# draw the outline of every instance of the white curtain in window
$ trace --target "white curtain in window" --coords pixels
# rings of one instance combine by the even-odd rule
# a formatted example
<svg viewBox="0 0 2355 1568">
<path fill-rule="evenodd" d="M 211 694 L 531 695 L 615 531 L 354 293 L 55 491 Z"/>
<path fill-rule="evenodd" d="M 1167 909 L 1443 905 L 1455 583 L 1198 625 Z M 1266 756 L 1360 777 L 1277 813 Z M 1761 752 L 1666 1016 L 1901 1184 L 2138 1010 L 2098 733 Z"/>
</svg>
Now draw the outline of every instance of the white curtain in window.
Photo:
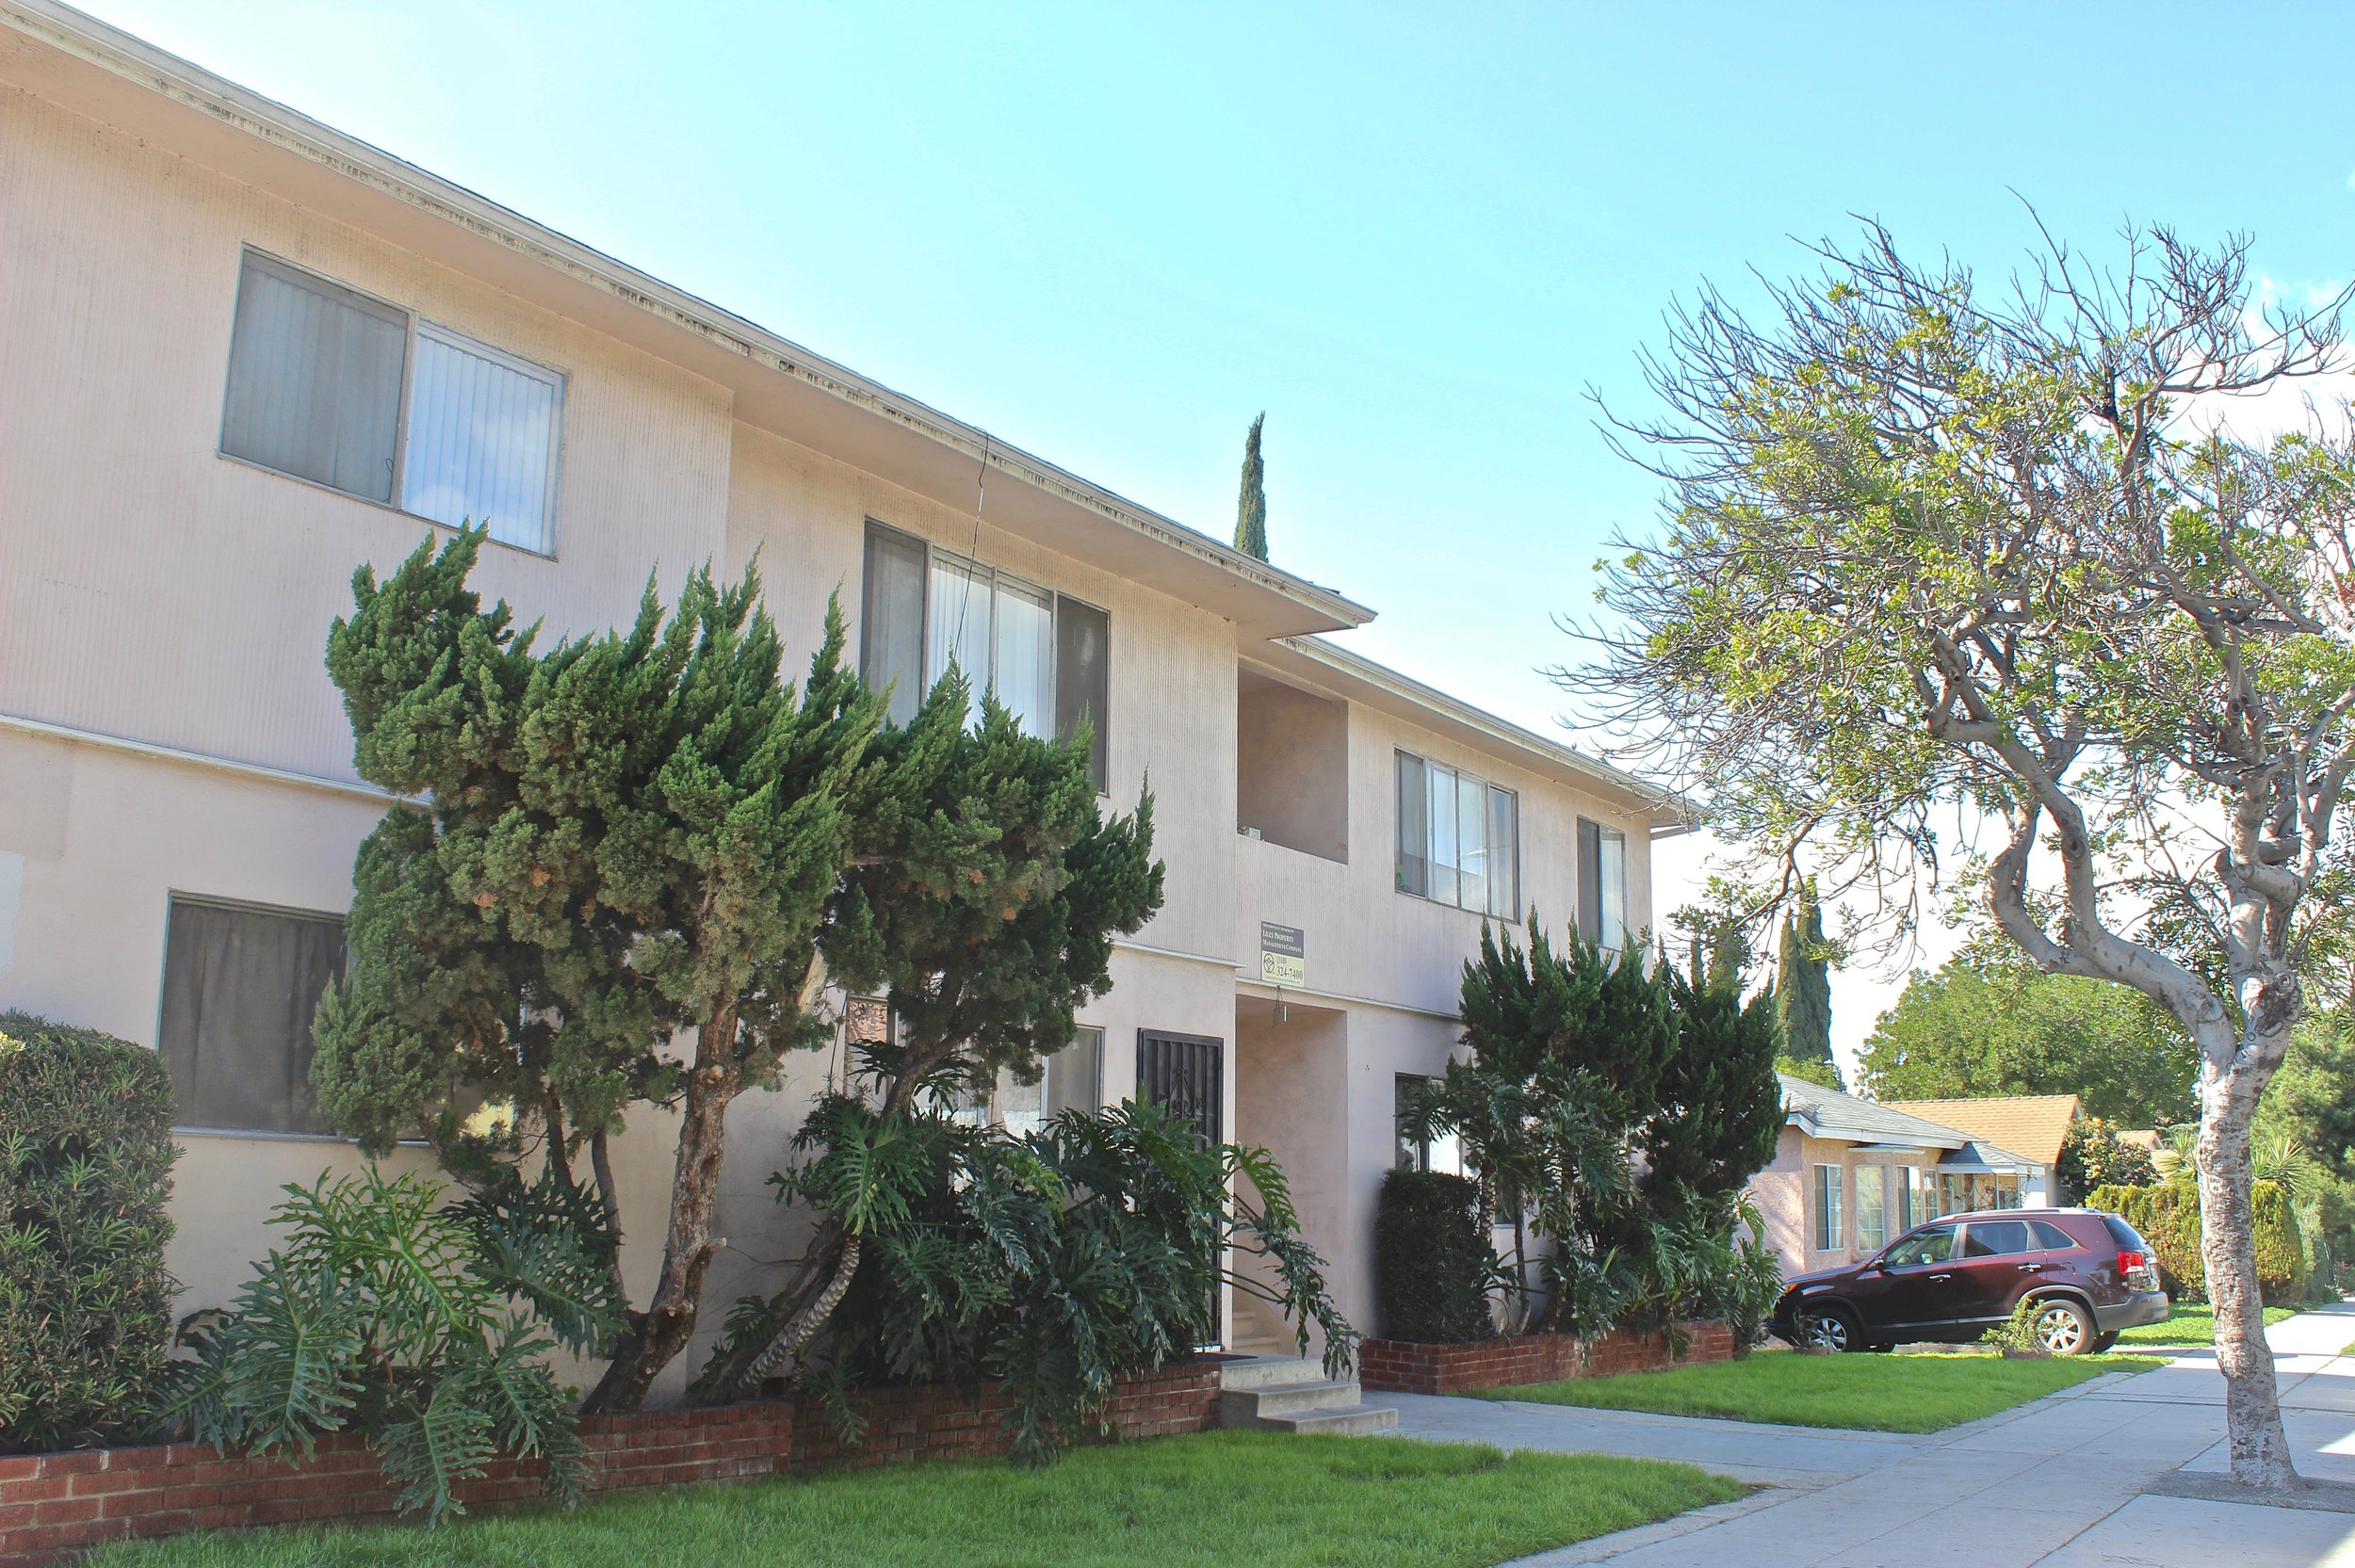
<svg viewBox="0 0 2355 1568">
<path fill-rule="evenodd" d="M 1626 840 L 1623 832 L 1606 828 L 1600 834 L 1599 865 L 1600 883 L 1601 925 L 1600 946 L 1616 950 L 1624 950 L 1628 942 L 1628 903 L 1626 875 Z"/>
<path fill-rule="evenodd" d="M 1430 833 L 1428 896 L 1444 903 L 1459 902 L 1459 849 L 1455 803 L 1458 776 L 1454 770 L 1427 763 Z"/>
<path fill-rule="evenodd" d="M 1001 576 L 997 583 L 992 683 L 999 702 L 1015 715 L 1026 734 L 1044 736 L 1051 733 L 1054 714 L 1053 670 L 1054 630 L 1051 596 L 1044 590 Z"/>
<path fill-rule="evenodd" d="M 1888 1215 L 1885 1168 L 1875 1165 L 1859 1167 L 1856 1172 L 1858 1232 L 1858 1246 L 1860 1251 L 1876 1251 L 1886 1243 L 1888 1237 Z"/>
<path fill-rule="evenodd" d="M 927 632 L 926 685 L 934 684 L 953 661 L 972 685 L 974 701 L 967 719 L 977 715 L 980 695 L 988 684 L 990 672 L 991 620 L 990 584 L 987 573 L 953 558 L 936 555 L 933 558 Z"/>
<path fill-rule="evenodd" d="M 1460 871 L 1459 900 L 1464 908 L 1482 912 L 1488 908 L 1490 858 L 1487 842 L 1486 785 L 1475 778 L 1459 775 L 1455 804 L 1457 823 L 1456 833 Z"/>
<path fill-rule="evenodd" d="M 1516 797 L 1505 789 L 1490 786 L 1487 791 L 1488 823 L 1488 885 L 1487 913 L 1514 920 L 1519 917 L 1518 878 L 1518 816 Z"/>
<path fill-rule="evenodd" d="M 421 326 L 410 399 L 407 445 L 403 466 L 403 509 L 447 525 L 487 524 L 493 540 L 544 554 L 550 549 L 551 484 L 559 388 L 555 376 L 519 364 L 443 331 Z"/>
</svg>

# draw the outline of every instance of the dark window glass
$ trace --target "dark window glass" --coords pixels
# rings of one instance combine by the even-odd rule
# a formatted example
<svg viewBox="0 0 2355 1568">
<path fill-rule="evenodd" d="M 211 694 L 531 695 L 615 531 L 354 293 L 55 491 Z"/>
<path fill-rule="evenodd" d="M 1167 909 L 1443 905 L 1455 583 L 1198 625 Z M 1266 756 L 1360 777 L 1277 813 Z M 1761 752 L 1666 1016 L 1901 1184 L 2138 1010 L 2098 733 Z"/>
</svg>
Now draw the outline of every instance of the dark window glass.
<svg viewBox="0 0 2355 1568">
<path fill-rule="evenodd" d="M 1406 1125 L 1412 1095 L 1430 1079 L 1417 1075 L 1399 1074 L 1394 1075 L 1394 1168 L 1423 1172 L 1430 1169 L 1430 1148 L 1427 1142 L 1413 1136 Z"/>
<path fill-rule="evenodd" d="M 2035 1249 L 2044 1251 L 2063 1251 L 2074 1249 L 2079 1245 L 2075 1238 L 2056 1224 L 2041 1220 L 2029 1221 Z"/>
<path fill-rule="evenodd" d="M 889 685 L 892 694 L 887 716 L 898 724 L 912 719 L 926 694 L 923 681 L 927 567 L 927 547 L 920 539 L 871 521 L 867 524 L 860 636 L 860 673 L 868 685 L 879 690 Z"/>
<path fill-rule="evenodd" d="M 232 341 L 221 434 L 222 452 L 378 502 L 391 502 L 408 330 L 407 313 L 258 255 L 247 254 L 242 267 Z"/>
<path fill-rule="evenodd" d="M 1057 736 L 1067 736 L 1084 721 L 1093 725 L 1090 763 L 1091 777 L 1099 793 L 1108 790 L 1108 663 L 1109 620 L 1105 611 L 1059 594 L 1055 607 L 1055 717 Z"/>
<path fill-rule="evenodd" d="M 1602 895 L 1600 825 L 1581 817 L 1577 823 L 1576 871 L 1576 920 L 1580 935 L 1591 945 L 1602 941 Z"/>
<path fill-rule="evenodd" d="M 1396 754 L 1398 786 L 1397 885 L 1401 891 L 1426 897 L 1428 887 L 1427 856 L 1429 820 L 1425 765 L 1421 758 L 1401 752 Z"/>
<path fill-rule="evenodd" d="M 2014 1254 L 2032 1251 L 2027 1222 L 2017 1220 L 1973 1222 L 1966 1228 L 1963 1253 L 1965 1258 Z"/>
<path fill-rule="evenodd" d="M 2103 1221 L 2114 1242 L 2122 1250 L 2137 1252 L 2152 1255 L 2154 1250 L 2129 1222 L 2117 1215 L 2102 1215 Z"/>
<path fill-rule="evenodd" d="M 248 1131 L 326 1133 L 333 1131 L 316 1106 L 310 1080 L 313 1015 L 323 994 L 344 969 L 345 945 L 341 918 L 213 903 L 174 897 L 170 909 L 160 1027 L 160 1049 L 174 1084 L 178 1121 L 185 1125 Z"/>
</svg>

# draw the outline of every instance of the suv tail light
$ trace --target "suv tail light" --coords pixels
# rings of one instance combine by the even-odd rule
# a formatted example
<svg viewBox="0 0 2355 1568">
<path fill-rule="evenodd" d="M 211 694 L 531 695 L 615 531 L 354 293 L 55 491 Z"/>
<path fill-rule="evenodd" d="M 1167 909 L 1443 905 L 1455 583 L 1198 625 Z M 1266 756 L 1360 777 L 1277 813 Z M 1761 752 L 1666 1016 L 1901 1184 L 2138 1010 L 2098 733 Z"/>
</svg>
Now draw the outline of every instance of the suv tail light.
<svg viewBox="0 0 2355 1568">
<path fill-rule="evenodd" d="M 2157 1289 L 2156 1271 L 2148 1254 L 2138 1251 L 2121 1249 L 2117 1257 L 2121 1276 L 2131 1287 L 2139 1290 Z"/>
</svg>

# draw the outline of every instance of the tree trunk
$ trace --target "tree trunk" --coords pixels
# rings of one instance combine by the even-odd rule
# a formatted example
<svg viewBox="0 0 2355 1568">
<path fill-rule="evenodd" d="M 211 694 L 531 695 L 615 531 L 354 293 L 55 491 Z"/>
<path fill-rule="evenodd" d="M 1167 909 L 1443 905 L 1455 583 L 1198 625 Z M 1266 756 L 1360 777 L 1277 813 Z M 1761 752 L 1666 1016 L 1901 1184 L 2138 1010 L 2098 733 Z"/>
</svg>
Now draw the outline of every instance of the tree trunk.
<svg viewBox="0 0 2355 1568">
<path fill-rule="evenodd" d="M 685 1349 L 694 1330 L 705 1279 L 717 1248 L 712 1232 L 724 1149 L 724 1116 L 741 1083 L 727 1060 L 736 1032 L 736 1014 L 728 1008 L 699 1028 L 696 1063 L 687 1081 L 662 1268 L 652 1301 L 621 1339 L 613 1361 L 583 1407 L 589 1414 L 631 1412 L 641 1409 L 656 1378 Z"/>
<path fill-rule="evenodd" d="M 2274 1360 L 2265 1335 L 2255 1251 L 2249 1125 L 2266 1076 L 2243 1059 L 2219 1071 L 2211 1053 L 2202 1050 L 2201 1126 L 2195 1152 L 2201 1205 L 2201 1243 L 2207 1288 L 2214 1314 L 2216 1354 L 2226 1383 L 2226 1413 L 2232 1474 L 2236 1481 L 2253 1489 L 2280 1492 L 2301 1488 L 2280 1414 Z M 2279 1047 L 2247 1052 L 2262 1060 L 2279 1060 Z"/>
</svg>

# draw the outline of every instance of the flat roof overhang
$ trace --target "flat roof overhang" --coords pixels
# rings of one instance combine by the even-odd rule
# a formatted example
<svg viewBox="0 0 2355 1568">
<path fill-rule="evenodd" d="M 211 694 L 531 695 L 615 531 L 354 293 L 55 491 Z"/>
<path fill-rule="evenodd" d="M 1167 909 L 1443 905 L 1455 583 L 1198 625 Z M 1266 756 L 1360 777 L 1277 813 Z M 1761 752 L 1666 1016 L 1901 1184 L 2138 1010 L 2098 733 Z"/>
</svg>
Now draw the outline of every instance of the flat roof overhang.
<svg viewBox="0 0 2355 1568">
<path fill-rule="evenodd" d="M 1363 625 L 1374 612 L 1334 591 L 1282 572 L 843 366 L 478 195 L 52 0 L 0 0 L 0 81 L 497 287 L 725 387 L 736 417 L 956 510 L 971 509 L 982 466 L 990 470 L 988 521 L 996 527 L 1228 619 L 1253 639 Z"/>
</svg>

